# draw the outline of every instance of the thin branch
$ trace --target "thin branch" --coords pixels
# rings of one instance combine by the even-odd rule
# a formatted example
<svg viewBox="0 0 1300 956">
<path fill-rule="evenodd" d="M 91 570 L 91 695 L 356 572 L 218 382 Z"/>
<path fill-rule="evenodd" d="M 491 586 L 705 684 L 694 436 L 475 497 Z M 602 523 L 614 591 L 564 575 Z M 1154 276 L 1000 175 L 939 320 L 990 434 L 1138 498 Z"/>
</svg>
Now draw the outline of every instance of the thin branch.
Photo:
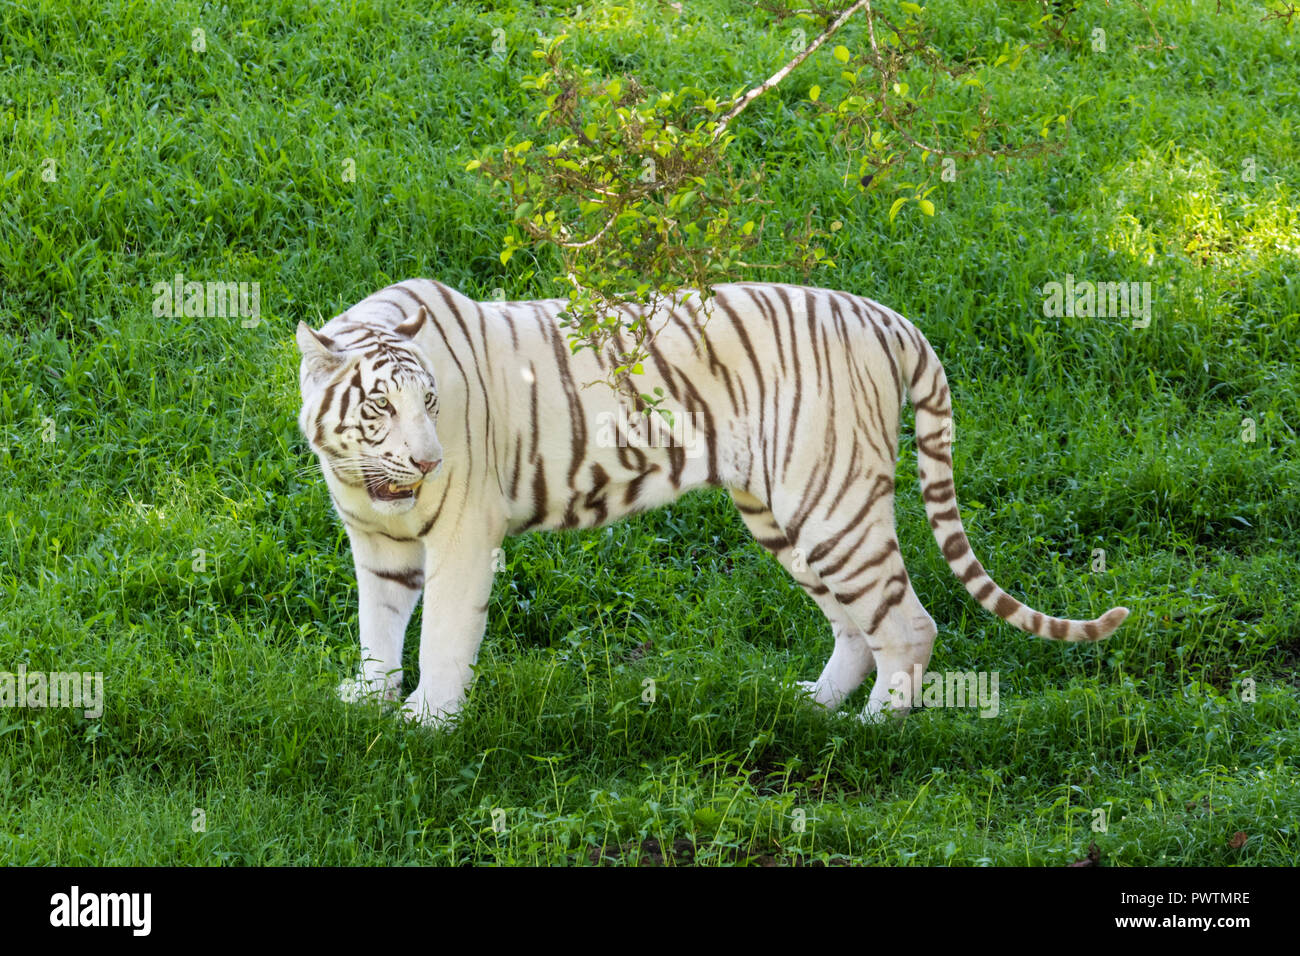
<svg viewBox="0 0 1300 956">
<path fill-rule="evenodd" d="M 1141 11 L 1155 37 L 1155 42 L 1150 44 L 1142 44 L 1137 46 L 1137 49 L 1152 49 L 1158 51 L 1164 49 L 1178 49 L 1175 45 L 1166 43 L 1160 34 L 1153 20 L 1145 6 L 1140 0 L 1133 0 L 1134 5 Z"/>
<path fill-rule="evenodd" d="M 521 224 L 525 230 L 536 238 L 551 242 L 564 249 L 579 249 L 591 246 L 597 243 L 613 225 L 617 218 L 617 213 L 610 217 L 603 227 L 595 234 L 589 238 L 580 242 L 569 242 L 558 239 L 544 230 L 539 229 L 527 220 L 522 220 Z"/>
<path fill-rule="evenodd" d="M 826 40 L 841 28 L 854 13 L 870 6 L 869 0 L 859 0 L 842 14 L 801 52 L 760 85 L 748 91 L 722 119 L 712 135 L 714 141 L 720 138 L 730 122 L 754 100 L 781 82 L 786 76 L 823 45 Z"/>
<path fill-rule="evenodd" d="M 1279 8 L 1270 10 L 1259 22 L 1265 22 L 1275 19 L 1281 21 L 1288 27 L 1299 11 L 1296 4 L 1279 0 Z"/>
</svg>

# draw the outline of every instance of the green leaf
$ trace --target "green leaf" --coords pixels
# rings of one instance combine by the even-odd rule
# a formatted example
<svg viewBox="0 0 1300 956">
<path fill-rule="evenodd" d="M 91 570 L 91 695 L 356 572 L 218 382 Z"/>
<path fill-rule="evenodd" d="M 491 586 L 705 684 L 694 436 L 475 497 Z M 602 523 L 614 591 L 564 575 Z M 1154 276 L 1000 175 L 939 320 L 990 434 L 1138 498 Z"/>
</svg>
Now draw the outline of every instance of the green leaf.
<svg viewBox="0 0 1300 956">
<path fill-rule="evenodd" d="M 809 99 L 814 102 L 818 101 L 820 94 L 820 87 L 817 85 L 813 85 L 809 90 Z"/>
<path fill-rule="evenodd" d="M 923 213 L 928 216 L 935 216 L 935 208 L 933 203 L 927 199 L 920 199 L 918 202 L 920 208 Z"/>
<path fill-rule="evenodd" d="M 466 166 L 465 169 L 467 171 L 472 171 L 479 168 L 481 166 L 481 162 L 478 159 L 470 161 Z"/>
<path fill-rule="evenodd" d="M 889 214 L 889 222 L 893 222 L 902 206 L 908 202 L 909 197 L 899 197 L 892 205 Z"/>
<path fill-rule="evenodd" d="M 850 58 L 850 52 L 844 45 L 837 45 L 832 52 L 835 59 L 842 63 L 847 63 Z"/>
</svg>

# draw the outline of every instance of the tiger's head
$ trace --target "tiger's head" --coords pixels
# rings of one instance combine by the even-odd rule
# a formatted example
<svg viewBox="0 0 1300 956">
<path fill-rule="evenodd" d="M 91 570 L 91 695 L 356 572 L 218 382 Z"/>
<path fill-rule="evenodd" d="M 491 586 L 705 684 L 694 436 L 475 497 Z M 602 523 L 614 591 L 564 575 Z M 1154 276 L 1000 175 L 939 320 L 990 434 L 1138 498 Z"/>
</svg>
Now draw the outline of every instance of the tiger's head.
<svg viewBox="0 0 1300 956">
<path fill-rule="evenodd" d="M 334 337 L 299 323 L 295 337 L 301 354 L 300 383 L 303 403 L 299 418 L 300 429 L 325 470 L 343 484 L 365 494 L 374 510 L 383 514 L 401 514 L 414 508 L 423 481 L 440 473 L 443 453 L 435 428 L 438 410 L 437 383 L 424 354 L 403 331 L 358 326 Z"/>
</svg>

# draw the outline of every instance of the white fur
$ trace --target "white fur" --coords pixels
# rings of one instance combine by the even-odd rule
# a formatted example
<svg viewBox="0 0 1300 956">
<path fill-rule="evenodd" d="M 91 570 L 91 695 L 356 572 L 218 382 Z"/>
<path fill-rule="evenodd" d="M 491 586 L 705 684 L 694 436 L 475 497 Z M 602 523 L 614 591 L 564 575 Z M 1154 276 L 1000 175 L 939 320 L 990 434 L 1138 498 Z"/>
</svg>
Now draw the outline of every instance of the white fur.
<svg viewBox="0 0 1300 956">
<path fill-rule="evenodd" d="M 894 532 L 893 493 L 900 407 L 909 393 L 916 403 L 919 456 L 931 525 L 953 568 L 979 602 L 1025 630 L 1069 640 L 1103 637 L 1123 619 L 1122 608 L 1092 623 L 1046 618 L 998 590 L 970 553 L 957 513 L 946 434 L 952 416 L 943 370 L 919 331 L 897 313 L 854 295 L 789 286 L 719 286 L 710 315 L 693 308 L 655 315 L 655 353 L 625 395 L 605 386 L 613 354 L 573 353 L 555 317 L 565 302 L 477 303 L 436 282 L 411 279 L 366 298 L 315 333 L 300 325 L 302 429 L 318 456 L 336 508 L 345 523 L 357 565 L 362 671 L 339 689 L 345 699 L 398 695 L 404 631 L 418 598 L 423 597 L 418 684 L 402 706 L 409 715 L 437 726 L 453 719 L 463 705 L 484 631 L 497 551 L 505 535 L 535 528 L 589 527 L 671 501 L 690 489 L 713 484 L 730 489 L 747 525 L 819 605 L 832 625 L 835 650 L 808 695 L 834 709 L 875 669 L 880 670 L 862 716 L 907 710 L 890 696 L 891 678 L 927 664 L 937 629 L 910 586 Z M 598 425 L 659 386 L 671 411 L 704 426 L 703 443 L 686 450 L 682 436 L 634 452 L 603 440 Z M 419 463 L 439 462 L 408 501 L 376 501 L 359 483 L 365 473 L 354 454 L 377 421 L 391 426 L 374 453 L 384 480 L 404 488 L 419 477 Z M 387 382 L 364 355 L 374 334 L 397 336 L 420 372 Z M 383 414 L 367 404 L 368 424 L 347 425 L 348 415 L 361 422 L 356 400 L 340 420 L 317 415 L 327 395 L 337 407 L 344 382 L 359 382 L 358 397 L 383 386 L 388 404 Z"/>
</svg>

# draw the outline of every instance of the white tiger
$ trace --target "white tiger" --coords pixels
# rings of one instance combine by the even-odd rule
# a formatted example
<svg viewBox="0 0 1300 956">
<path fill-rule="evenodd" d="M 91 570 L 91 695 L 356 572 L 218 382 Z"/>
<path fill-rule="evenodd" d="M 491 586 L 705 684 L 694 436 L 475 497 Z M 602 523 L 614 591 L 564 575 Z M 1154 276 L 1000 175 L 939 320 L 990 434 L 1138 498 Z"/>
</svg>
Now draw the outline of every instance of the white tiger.
<svg viewBox="0 0 1300 956">
<path fill-rule="evenodd" d="M 383 288 L 316 330 L 299 324 L 301 429 L 317 457 L 351 542 L 359 589 L 361 673 L 339 689 L 346 698 L 399 695 L 404 631 L 416 603 L 424 595 L 418 684 L 403 706 L 408 715 L 435 725 L 454 717 L 464 703 L 484 631 L 497 551 L 506 535 L 537 529 L 593 527 L 669 502 L 694 487 L 727 487 L 748 527 L 816 602 L 831 622 L 835 648 L 817 681 L 805 685 L 816 703 L 835 708 L 875 669 L 879 672 L 862 717 L 908 710 L 938 629 L 910 586 L 895 532 L 893 501 L 900 409 L 906 395 L 914 402 L 920 484 L 933 534 L 954 573 L 982 606 L 1030 634 L 1071 641 L 1104 639 L 1129 613 L 1121 606 L 1090 622 L 1047 617 L 999 589 L 972 553 L 957 508 L 950 453 L 951 400 L 944 371 L 927 341 L 911 323 L 885 306 L 848 293 L 780 284 L 717 285 L 706 323 L 695 298 L 651 317 L 657 332 L 635 391 L 583 386 L 608 379 L 614 350 L 571 352 L 558 318 L 565 301 L 476 302 L 435 281 L 416 279 Z M 676 420 L 693 424 L 646 441 L 639 395 L 659 387 Z M 635 411 L 616 415 L 620 401 Z"/>
</svg>

